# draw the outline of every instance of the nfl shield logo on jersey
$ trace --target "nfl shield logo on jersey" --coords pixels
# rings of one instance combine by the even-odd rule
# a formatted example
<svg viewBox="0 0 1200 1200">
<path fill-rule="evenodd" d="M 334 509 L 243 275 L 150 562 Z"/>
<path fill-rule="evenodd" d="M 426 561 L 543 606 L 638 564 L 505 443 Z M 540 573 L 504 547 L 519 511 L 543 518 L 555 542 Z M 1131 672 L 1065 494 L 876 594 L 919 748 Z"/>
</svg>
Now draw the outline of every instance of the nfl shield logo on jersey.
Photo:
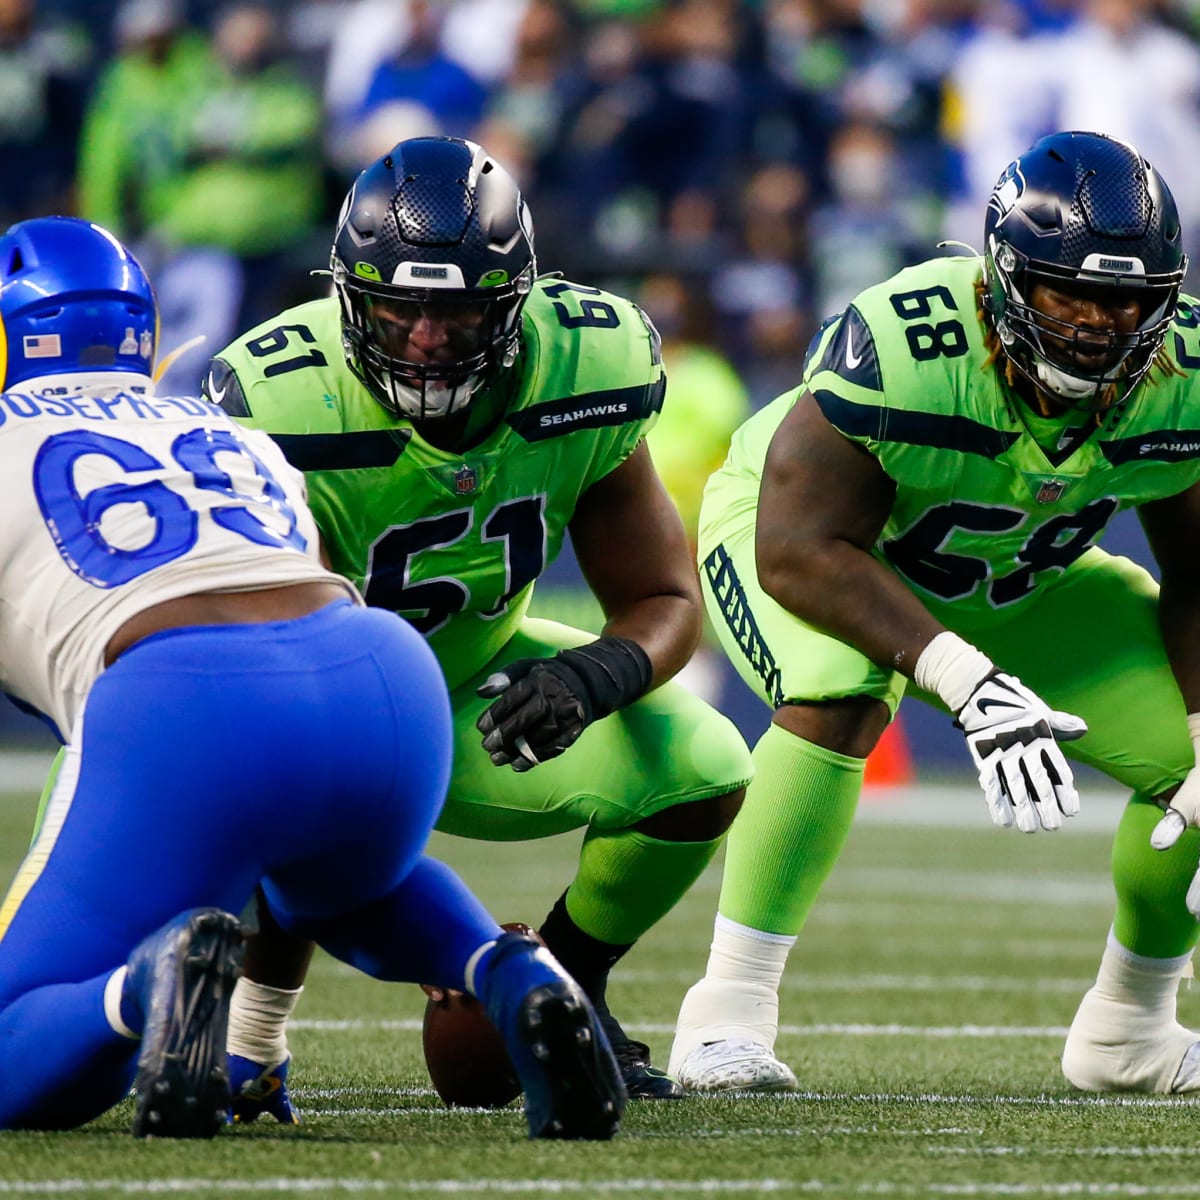
<svg viewBox="0 0 1200 1200">
<path fill-rule="evenodd" d="M 1042 481 L 1036 493 L 1036 499 L 1038 503 L 1047 504 L 1053 503 L 1060 499 L 1066 489 L 1066 482 L 1060 479 L 1049 478 Z"/>
<path fill-rule="evenodd" d="M 476 489 L 478 481 L 477 472 L 465 464 L 455 472 L 453 477 L 455 494 L 464 495 L 469 494 Z"/>
</svg>

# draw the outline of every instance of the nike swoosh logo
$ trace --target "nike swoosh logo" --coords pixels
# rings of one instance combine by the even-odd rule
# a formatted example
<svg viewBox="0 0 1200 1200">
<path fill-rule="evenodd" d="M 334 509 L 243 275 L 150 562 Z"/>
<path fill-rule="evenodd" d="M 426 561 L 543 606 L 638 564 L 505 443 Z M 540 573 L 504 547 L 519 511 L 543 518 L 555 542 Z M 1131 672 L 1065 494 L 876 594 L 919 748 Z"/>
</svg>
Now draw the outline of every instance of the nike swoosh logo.
<svg viewBox="0 0 1200 1200">
<path fill-rule="evenodd" d="M 219 391 L 215 385 L 215 377 L 210 369 L 207 387 L 208 394 L 210 399 L 214 404 L 221 405 L 226 389 L 222 387 Z"/>
<path fill-rule="evenodd" d="M 848 331 L 847 336 L 845 355 L 845 362 L 847 367 L 851 370 L 856 370 L 862 362 L 862 355 L 854 354 L 852 335 Z"/>
<path fill-rule="evenodd" d="M 990 709 L 998 707 L 1018 711 L 1024 706 L 999 698 L 981 698 L 977 703 L 977 708 L 980 713 L 984 714 Z"/>
</svg>

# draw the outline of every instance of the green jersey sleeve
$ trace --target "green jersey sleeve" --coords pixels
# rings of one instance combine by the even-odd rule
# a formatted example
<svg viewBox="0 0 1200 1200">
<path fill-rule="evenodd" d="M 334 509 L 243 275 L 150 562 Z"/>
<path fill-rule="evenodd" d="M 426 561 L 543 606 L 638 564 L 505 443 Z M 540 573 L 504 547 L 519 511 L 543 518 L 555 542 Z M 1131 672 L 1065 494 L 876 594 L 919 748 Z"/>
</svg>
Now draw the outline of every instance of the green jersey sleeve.
<svg viewBox="0 0 1200 1200">
<path fill-rule="evenodd" d="M 990 351 L 978 301 L 982 260 L 965 257 L 932 259 L 864 292 L 824 330 L 807 364 L 802 386 L 780 397 L 743 427 L 712 491 L 719 501 L 704 542 L 711 546 L 726 523 L 744 518 L 751 486 L 757 487 L 769 442 L 787 410 L 806 389 L 835 428 L 870 452 L 897 486 L 893 506 L 874 550 L 948 623 L 986 622 L 1060 574 L 1097 542 L 1116 511 L 1177 493 L 1200 479 L 1200 308 L 1185 296 L 1164 347 L 1169 369 L 1156 368 L 1130 395 L 1101 417 L 1082 412 L 1041 419 L 1008 386 Z"/>
<path fill-rule="evenodd" d="M 272 435 L 293 465 L 305 472 L 310 502 L 333 567 L 359 585 L 369 603 L 399 612 L 427 636 L 453 688 L 495 656 L 514 633 L 528 606 L 535 580 L 559 552 L 581 494 L 623 462 L 642 440 L 661 409 L 665 385 L 657 334 L 635 304 L 600 290 L 550 278 L 536 283 L 523 311 L 522 349 L 503 386 L 512 390 L 501 421 L 481 443 L 459 455 L 425 443 L 411 423 L 386 413 L 345 363 L 336 298 L 294 307 L 235 341 L 213 360 L 205 391 L 235 417 Z"/>
</svg>

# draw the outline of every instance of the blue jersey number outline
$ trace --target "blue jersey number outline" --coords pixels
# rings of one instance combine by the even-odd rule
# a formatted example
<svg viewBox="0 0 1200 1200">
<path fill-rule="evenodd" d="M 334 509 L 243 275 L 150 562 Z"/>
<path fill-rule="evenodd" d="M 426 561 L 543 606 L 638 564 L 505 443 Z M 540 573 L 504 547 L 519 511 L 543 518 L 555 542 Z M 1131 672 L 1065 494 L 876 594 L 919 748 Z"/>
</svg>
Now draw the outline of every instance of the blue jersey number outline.
<svg viewBox="0 0 1200 1200">
<path fill-rule="evenodd" d="M 40 447 L 33 465 L 33 486 L 39 509 L 59 554 L 72 572 L 93 586 L 106 589 L 118 587 L 189 552 L 198 539 L 199 516 L 186 500 L 161 480 L 108 484 L 81 495 L 75 484 L 75 464 L 89 454 L 107 457 L 128 473 L 165 469 L 163 463 L 142 447 L 119 438 L 89 430 L 74 430 L 51 436 Z M 307 545 L 282 487 L 261 460 L 230 431 L 196 428 L 177 437 L 170 452 L 179 466 L 192 473 L 197 486 L 247 503 L 218 506 L 209 511 L 217 524 L 257 544 L 290 547 L 303 552 Z M 104 539 L 100 527 L 105 512 L 116 504 L 142 503 L 156 528 L 147 544 L 132 550 L 119 549 Z M 265 487 L 262 501 L 235 490 L 229 475 L 216 465 L 215 456 L 221 452 L 239 453 L 250 459 Z M 247 504 L 264 502 L 289 521 L 287 533 L 277 534 L 252 513 Z"/>
</svg>

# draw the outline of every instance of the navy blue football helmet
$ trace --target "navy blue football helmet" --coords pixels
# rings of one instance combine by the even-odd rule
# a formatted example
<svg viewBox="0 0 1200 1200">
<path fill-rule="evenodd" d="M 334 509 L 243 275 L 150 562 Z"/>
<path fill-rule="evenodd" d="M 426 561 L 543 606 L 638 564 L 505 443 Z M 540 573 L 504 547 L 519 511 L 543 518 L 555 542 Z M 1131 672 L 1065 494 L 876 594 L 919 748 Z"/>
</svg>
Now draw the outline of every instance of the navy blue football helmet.
<svg viewBox="0 0 1200 1200">
<path fill-rule="evenodd" d="M 158 329 L 157 307 L 151 286 L 140 264 L 120 241 L 100 226 L 78 218 L 55 216 L 27 220 L 11 226 L 0 239 L 0 390 L 9 390 L 30 378 L 76 372 L 128 372 L 150 377 L 155 359 Z"/>
<path fill-rule="evenodd" d="M 344 347 L 348 363 L 382 406 L 395 415 L 422 421 L 462 412 L 476 393 L 514 360 L 519 346 L 522 308 L 536 274 L 532 218 L 513 178 L 476 143 L 445 137 L 422 137 L 403 141 L 360 174 L 343 205 L 330 259 L 341 310 Z M 422 317 L 436 317 L 446 338 L 435 356 L 418 362 L 405 355 L 410 329 Z"/>
<path fill-rule="evenodd" d="M 1162 176 L 1132 146 L 1100 133 L 1061 132 L 1042 138 L 1006 168 L 991 194 L 985 220 L 985 308 L 1010 360 L 1024 376 L 1071 407 L 1105 408 L 1119 390 L 1126 395 L 1148 371 L 1166 336 L 1187 267 L 1176 204 Z M 1029 303 L 1033 288 L 1041 282 L 1069 295 L 1078 289 L 1102 298 L 1110 288 L 1114 303 L 1136 296 L 1140 303 L 1137 328 L 1130 334 L 1090 330 L 1040 314 Z M 1081 367 L 1075 346 L 1096 366 L 1091 370 Z"/>
</svg>

